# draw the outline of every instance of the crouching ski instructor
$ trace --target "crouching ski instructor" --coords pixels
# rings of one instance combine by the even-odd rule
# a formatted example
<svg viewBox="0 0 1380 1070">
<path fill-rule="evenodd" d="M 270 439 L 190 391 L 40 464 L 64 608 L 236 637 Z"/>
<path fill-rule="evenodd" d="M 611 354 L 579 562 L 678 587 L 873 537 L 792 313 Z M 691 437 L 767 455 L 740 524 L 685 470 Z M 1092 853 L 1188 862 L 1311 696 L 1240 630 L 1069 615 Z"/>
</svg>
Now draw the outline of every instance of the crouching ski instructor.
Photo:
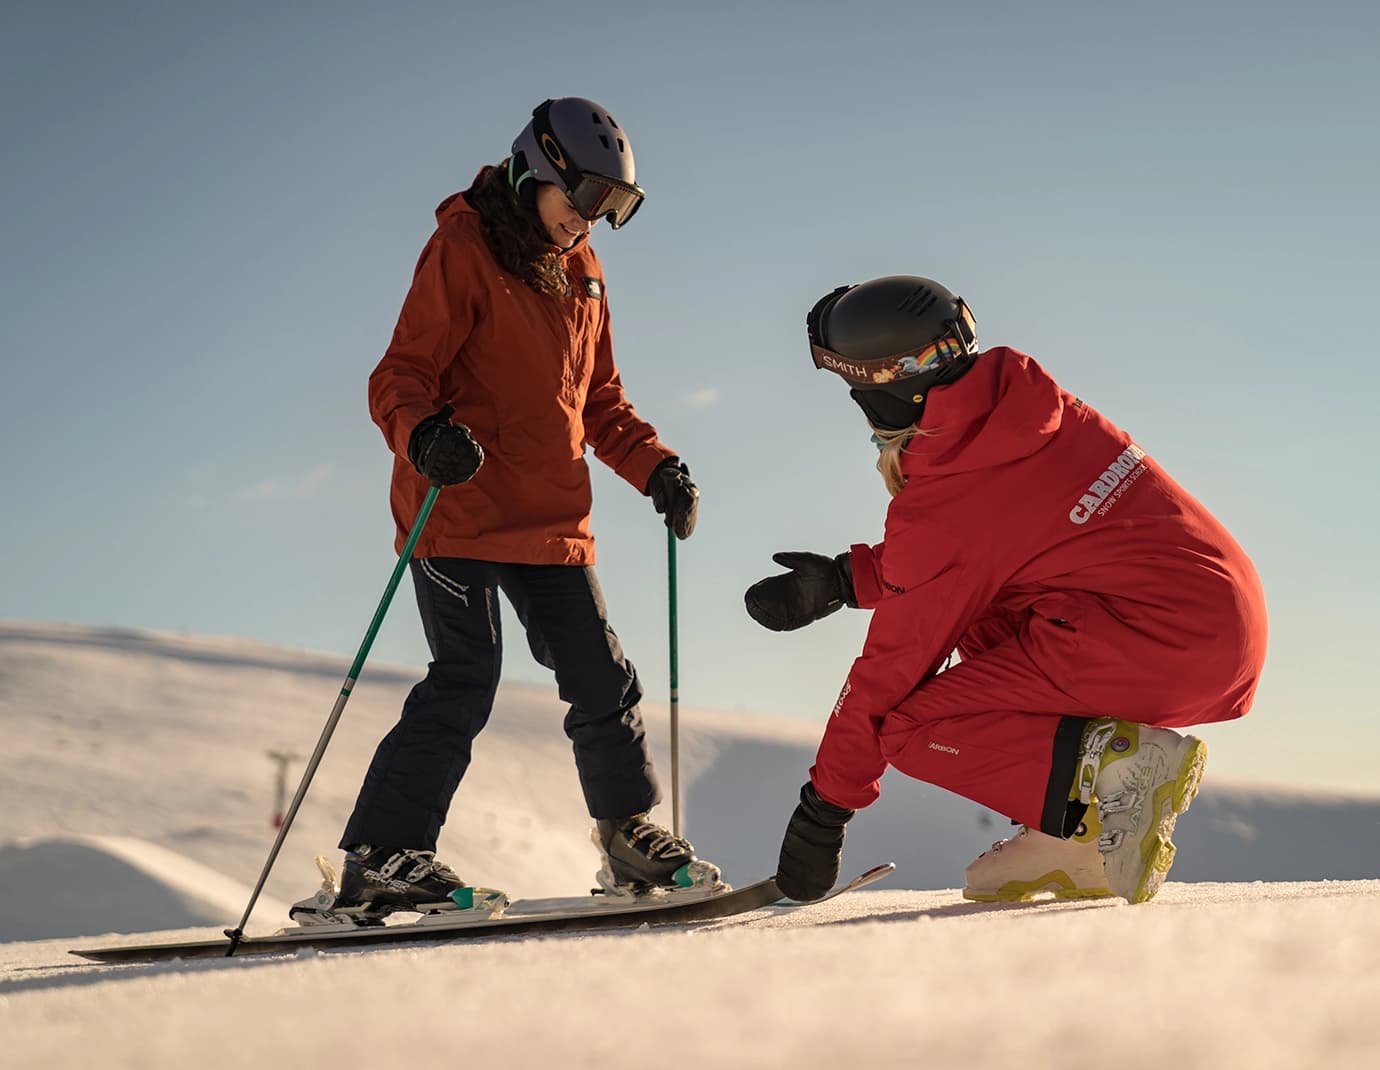
<svg viewBox="0 0 1380 1070">
<path fill-rule="evenodd" d="M 379 744 L 340 842 L 346 854 L 336 908 L 370 916 L 442 905 L 467 882 L 435 856 L 438 835 L 496 697 L 501 657 L 499 591 L 510 601 L 536 660 L 554 671 L 582 788 L 604 862 L 598 878 L 607 890 L 623 893 L 682 883 L 716 884 L 718 869 L 697 859 L 690 843 L 652 822 L 646 815 L 661 800 L 639 713 L 642 686 L 607 619 L 590 532 L 591 486 L 585 447 L 652 502 L 679 539 L 691 535 L 699 496 L 687 469 L 626 400 L 613 354 L 604 274 L 587 236 L 601 218 L 617 229 L 628 222 L 642 202 L 629 137 L 603 106 L 572 96 L 541 103 L 501 164 L 481 168 L 469 189 L 448 198 L 437 208 L 437 228 L 422 251 L 391 342 L 369 380 L 369 409 L 395 455 L 390 499 L 401 548 L 431 483 L 444 485 L 410 563 L 419 611 L 432 658 L 427 674 L 406 697 L 399 721 Z"/>
<path fill-rule="evenodd" d="M 968 868 L 964 896 L 980 900 L 1022 899 L 1045 889 L 1063 897 L 1116 895 L 1136 904 L 1154 897 L 1174 858 L 1173 828 L 1198 789 L 1207 746 L 1173 727 L 1231 720 L 1249 711 L 1264 661 L 1267 631 L 1264 598 L 1253 564 L 1226 529 L 1123 431 L 1059 385 L 1029 356 L 1004 346 L 978 352 L 974 319 L 963 300 L 928 278 L 895 276 L 839 289 L 821 299 L 806 319 L 815 365 L 843 377 L 871 427 L 890 501 L 883 542 L 834 556 L 806 553 L 775 555 L 791 571 L 754 583 L 744 599 L 752 617 L 773 630 L 797 629 L 848 605 L 874 610 L 864 649 L 852 666 L 783 841 L 777 882 L 786 896 L 808 900 L 822 895 L 835 882 L 846 822 L 877 798 L 886 766 L 965 796 L 1026 826 Z M 955 647 L 962 661 L 940 672 Z"/>
</svg>

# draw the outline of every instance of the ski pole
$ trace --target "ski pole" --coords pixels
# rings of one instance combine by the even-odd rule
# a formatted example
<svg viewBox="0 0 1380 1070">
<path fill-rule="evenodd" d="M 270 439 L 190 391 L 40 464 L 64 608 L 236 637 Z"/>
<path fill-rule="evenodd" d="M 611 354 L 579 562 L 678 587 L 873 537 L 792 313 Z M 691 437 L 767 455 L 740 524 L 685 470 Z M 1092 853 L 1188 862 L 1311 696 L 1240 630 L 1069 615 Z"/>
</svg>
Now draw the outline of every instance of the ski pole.
<svg viewBox="0 0 1380 1070">
<path fill-rule="evenodd" d="M 667 525 L 668 572 L 669 640 L 670 710 L 670 743 L 672 794 L 673 832 L 678 837 L 681 833 L 681 798 L 679 768 L 679 731 L 677 593 L 676 538 L 673 529 Z"/>
<path fill-rule="evenodd" d="M 224 931 L 231 941 L 225 957 L 232 956 L 244 934 L 245 927 L 309 787 L 356 682 L 392 599 L 441 488 L 439 484 L 432 484 L 423 502 L 365 636 L 305 769 L 300 783 L 279 827 L 277 835 L 238 926 Z"/>
</svg>

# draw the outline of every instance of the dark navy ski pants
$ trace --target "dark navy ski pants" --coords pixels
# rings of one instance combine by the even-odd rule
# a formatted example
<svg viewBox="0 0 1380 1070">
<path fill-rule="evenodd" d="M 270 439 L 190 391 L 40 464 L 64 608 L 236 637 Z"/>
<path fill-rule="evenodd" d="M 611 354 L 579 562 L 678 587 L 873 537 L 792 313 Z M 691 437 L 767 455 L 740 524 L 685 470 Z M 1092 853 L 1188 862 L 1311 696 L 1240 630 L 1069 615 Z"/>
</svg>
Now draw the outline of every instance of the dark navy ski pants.
<svg viewBox="0 0 1380 1070">
<path fill-rule="evenodd" d="M 454 558 L 426 558 L 410 562 L 420 615 L 432 655 L 427 675 L 407 696 L 398 722 L 378 746 L 339 846 L 361 843 L 433 851 L 454 793 L 469 766 L 473 741 L 489 720 L 500 676 L 502 641 L 498 597 L 500 589 L 512 604 L 536 660 L 554 671 L 561 699 L 570 705 L 564 721 L 591 818 L 618 818 L 646 812 L 662 798 L 648 751 L 638 706 L 644 691 L 608 621 L 603 595 L 591 566 L 505 564 Z"/>
</svg>

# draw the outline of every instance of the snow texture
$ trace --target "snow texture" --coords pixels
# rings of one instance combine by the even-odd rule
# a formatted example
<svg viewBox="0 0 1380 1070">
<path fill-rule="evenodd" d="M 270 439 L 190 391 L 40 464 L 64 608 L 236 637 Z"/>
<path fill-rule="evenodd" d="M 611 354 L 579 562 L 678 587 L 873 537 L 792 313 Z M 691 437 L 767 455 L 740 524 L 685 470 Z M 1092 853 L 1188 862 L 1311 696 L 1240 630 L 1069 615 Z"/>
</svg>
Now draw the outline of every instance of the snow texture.
<svg viewBox="0 0 1380 1070">
<path fill-rule="evenodd" d="M 1009 827 L 969 802 L 892 775 L 881 800 L 851 826 L 844 862 L 850 872 L 893 858 L 899 871 L 882 886 L 791 913 L 763 911 L 687 929 L 513 937 L 487 942 L 112 967 L 83 962 L 67 950 L 104 941 L 207 938 L 238 921 L 273 840 L 279 754 L 293 754 L 285 784 L 290 797 L 342 682 L 349 661 L 238 640 L 0 622 L 0 1067 L 269 1067 L 422 1058 L 490 1067 L 633 1067 L 687 1061 L 720 1067 L 992 1067 L 1066 1065 L 1373 1068 L 1380 1054 L 1380 800 L 1215 783 L 1211 777 L 1175 835 L 1181 851 L 1171 881 L 1153 903 L 976 905 L 959 896 L 963 865 Z M 554 692 L 505 686 L 443 835 L 440 854 L 473 880 L 530 896 L 586 891 L 596 863 Z M 782 827 L 810 763 L 820 725 L 681 709 L 687 832 L 736 884 L 771 874 Z M 315 889 L 314 853 L 338 859 L 334 844 L 373 746 L 389 725 L 417 670 L 367 666 L 248 929 L 266 933 L 284 922 L 283 905 Z M 665 709 L 644 708 L 667 781 Z"/>
</svg>

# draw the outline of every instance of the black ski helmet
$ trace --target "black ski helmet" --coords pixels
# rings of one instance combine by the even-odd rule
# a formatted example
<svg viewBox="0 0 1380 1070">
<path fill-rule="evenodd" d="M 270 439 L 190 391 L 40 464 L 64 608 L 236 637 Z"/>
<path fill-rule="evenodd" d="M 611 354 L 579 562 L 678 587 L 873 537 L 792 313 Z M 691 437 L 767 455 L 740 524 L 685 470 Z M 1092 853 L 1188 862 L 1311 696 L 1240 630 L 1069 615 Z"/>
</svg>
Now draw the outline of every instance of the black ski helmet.
<svg viewBox="0 0 1380 1070">
<path fill-rule="evenodd" d="M 914 276 L 891 276 L 838 288 L 819 300 L 806 318 L 814 365 L 838 374 L 852 385 L 849 393 L 876 427 L 900 430 L 911 426 L 921 417 L 926 393 L 933 387 L 955 381 L 970 368 L 978 349 L 974 319 L 964 300 L 933 280 Z"/>
<path fill-rule="evenodd" d="M 515 192 L 521 194 L 528 179 L 560 185 L 581 215 L 590 221 L 605 218 L 617 229 L 633 216 L 646 194 L 636 183 L 634 156 L 626 134 L 604 107 L 587 98 L 567 97 L 546 100 L 533 110 L 532 117 L 513 143 L 508 164 L 508 179 Z"/>
</svg>

